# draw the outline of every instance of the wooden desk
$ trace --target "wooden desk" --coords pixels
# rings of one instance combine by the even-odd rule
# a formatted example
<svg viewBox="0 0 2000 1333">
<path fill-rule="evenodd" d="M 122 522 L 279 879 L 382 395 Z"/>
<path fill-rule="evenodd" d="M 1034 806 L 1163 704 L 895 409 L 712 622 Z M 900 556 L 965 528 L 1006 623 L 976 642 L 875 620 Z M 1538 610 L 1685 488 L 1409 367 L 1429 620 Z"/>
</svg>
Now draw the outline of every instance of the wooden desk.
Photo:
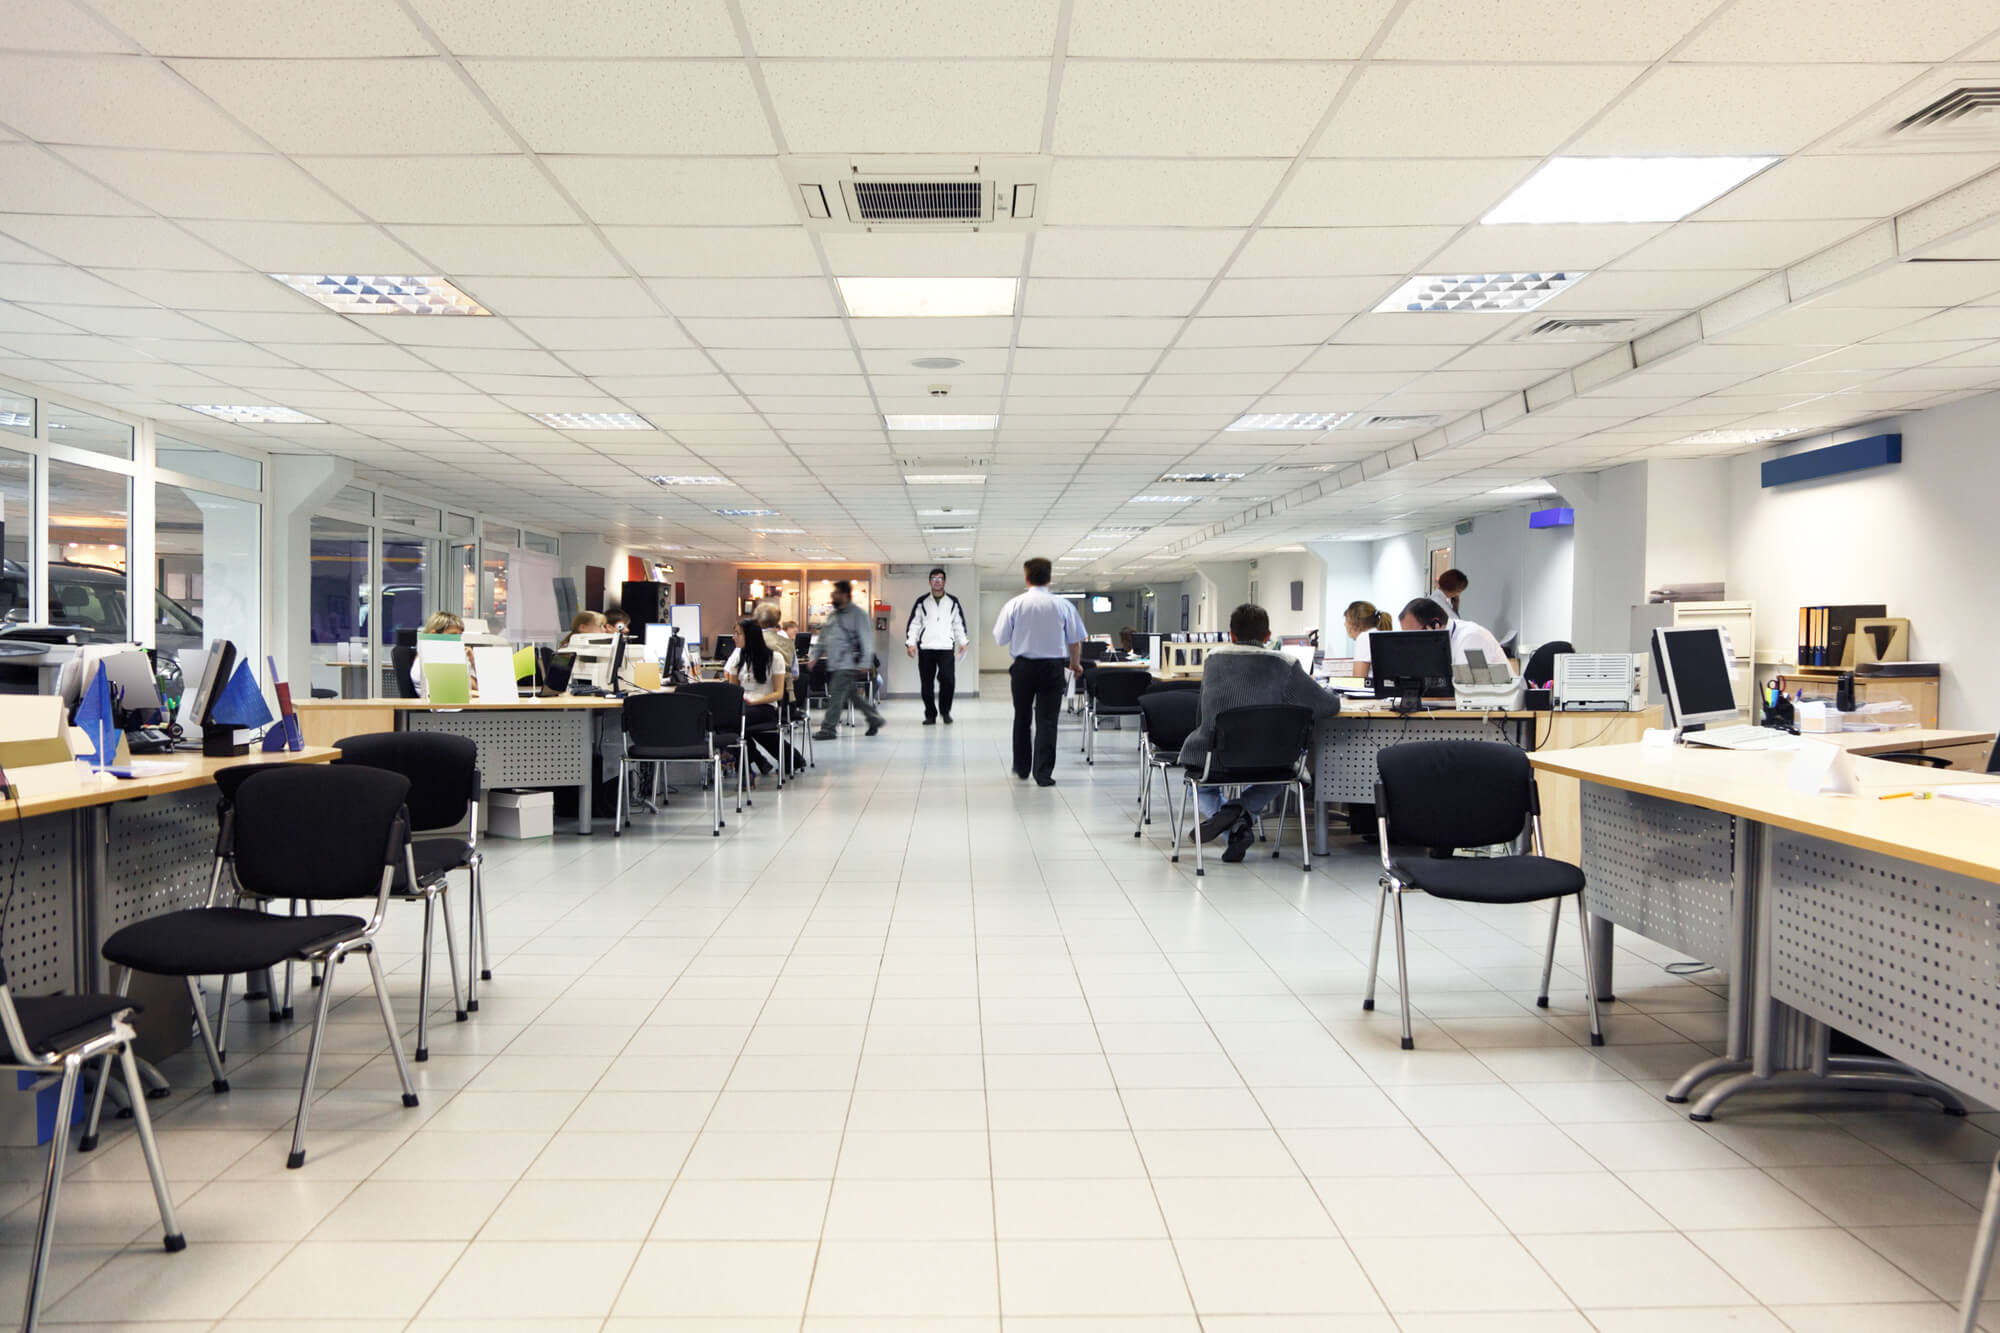
<svg viewBox="0 0 2000 1333">
<path fill-rule="evenodd" d="M 1692 1117 L 1707 1120 L 1730 1096 L 1762 1088 L 1914 1092 L 1959 1107 L 1939 1083 L 1965 1088 L 1984 1099 L 2000 1097 L 2000 1021 L 1983 997 L 2000 962 L 2000 939 L 1990 927 L 1991 885 L 2000 884 L 2000 814 L 1952 799 L 1878 799 L 1894 792 L 2000 782 L 2000 778 L 1857 758 L 1858 796 L 1800 795 L 1786 786 L 1791 753 L 1623 746 L 1537 754 L 1537 770 L 1575 778 L 1583 788 L 1582 860 L 1600 992 L 1610 996 L 1613 924 L 1729 971 L 1728 1052 L 1689 1070 L 1673 1087 L 1668 1100 L 1685 1101 L 1707 1080 L 1727 1074 L 1694 1105 Z M 1895 1060 L 1828 1055 L 1828 1023 L 1890 1054 Z M 1962 987 L 1939 974 L 1965 972 Z"/>
<path fill-rule="evenodd" d="M 1866 676 L 1857 674 L 1855 678 L 1856 701 L 1863 704 L 1890 701 L 1906 702 L 1914 710 L 1919 728 L 1937 728 L 1939 721 L 1940 676 Z M 1831 700 L 1835 695 L 1839 669 L 1787 666 L 1777 677 L 1780 689 L 1788 694 L 1803 688 L 1807 697 Z"/>
<path fill-rule="evenodd" d="M 495 703 L 439 704 L 423 699 L 323 700 L 294 701 L 305 737 L 310 744 L 329 744 L 348 736 L 398 730 L 446 732 L 471 738 L 479 747 L 481 781 L 485 789 L 523 787 L 575 787 L 579 799 L 578 834 L 592 833 L 591 801 L 592 761 L 599 721 L 622 710 L 622 699 L 616 697 L 561 695 Z"/>
<path fill-rule="evenodd" d="M 1854 754 L 1869 756 L 1895 751 L 1916 752 L 1947 758 L 1953 770 L 1983 772 L 1994 740 L 1994 732 L 1948 730 L 1933 728 L 1917 728 L 1886 732 L 1845 732 L 1829 734 L 1808 734 L 1808 738 L 1834 743 Z"/>
</svg>

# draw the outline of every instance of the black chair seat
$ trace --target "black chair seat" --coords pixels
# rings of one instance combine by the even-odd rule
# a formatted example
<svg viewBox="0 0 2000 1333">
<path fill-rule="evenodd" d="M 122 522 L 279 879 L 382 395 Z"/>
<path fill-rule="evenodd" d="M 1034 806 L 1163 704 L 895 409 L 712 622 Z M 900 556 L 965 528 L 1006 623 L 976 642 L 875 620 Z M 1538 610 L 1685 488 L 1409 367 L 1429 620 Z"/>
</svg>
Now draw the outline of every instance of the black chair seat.
<svg viewBox="0 0 2000 1333">
<path fill-rule="evenodd" d="M 109 962 L 152 974 L 188 976 L 250 973 L 307 955 L 318 948 L 361 933 L 367 924 L 362 918 L 347 915 L 279 916 L 245 908 L 193 908 L 148 918 L 115 932 L 103 945 L 102 954 Z"/>
<path fill-rule="evenodd" d="M 19 997 L 13 1002 L 32 1054 L 40 1056 L 74 1047 L 110 1031 L 112 1016 L 125 1011 L 138 1011 L 142 1008 L 126 997 L 106 994 Z M 19 1062 L 22 1058 L 0 1033 L 0 1063 Z"/>
<path fill-rule="evenodd" d="M 1404 882 L 1439 898 L 1482 903 L 1509 904 L 1541 901 L 1580 892 L 1585 887 L 1585 876 L 1577 866 L 1549 857 L 1528 855 L 1496 858 L 1451 857 L 1438 859 L 1396 858 L 1392 862 L 1395 874 Z"/>
<path fill-rule="evenodd" d="M 650 746 L 632 745 L 628 747 L 627 757 L 634 760 L 708 760 L 711 756 L 710 746 L 704 744 L 674 746 Z"/>
<path fill-rule="evenodd" d="M 1299 774 L 1295 767 L 1271 768 L 1209 768 L 1205 776 L 1201 765 L 1187 765 L 1186 772 L 1200 785 L 1241 785 L 1298 782 Z"/>
<path fill-rule="evenodd" d="M 451 871 L 469 867 L 472 847 L 463 839 L 441 838 L 424 840 L 411 844 L 419 882 L 428 885 L 445 879 Z M 398 866 L 392 885 L 392 894 L 408 896 L 411 892 L 405 871 Z"/>
<path fill-rule="evenodd" d="M 1141 713 L 1136 703 L 1129 705 L 1115 705 L 1099 702 L 1095 708 L 1096 714 L 1101 717 L 1112 716 L 1137 716 Z"/>
</svg>

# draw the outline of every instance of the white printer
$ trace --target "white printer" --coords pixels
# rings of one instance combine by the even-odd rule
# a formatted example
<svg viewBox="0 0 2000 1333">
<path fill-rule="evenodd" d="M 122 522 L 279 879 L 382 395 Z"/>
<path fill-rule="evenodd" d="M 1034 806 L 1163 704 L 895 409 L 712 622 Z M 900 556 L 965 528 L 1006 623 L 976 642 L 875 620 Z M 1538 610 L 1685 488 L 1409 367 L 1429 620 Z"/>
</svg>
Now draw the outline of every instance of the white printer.
<svg viewBox="0 0 2000 1333">
<path fill-rule="evenodd" d="M 1552 704 L 1558 710 L 1613 711 L 1636 711 L 1644 706 L 1643 655 L 1619 653 L 1569 653 L 1555 656 Z"/>
</svg>

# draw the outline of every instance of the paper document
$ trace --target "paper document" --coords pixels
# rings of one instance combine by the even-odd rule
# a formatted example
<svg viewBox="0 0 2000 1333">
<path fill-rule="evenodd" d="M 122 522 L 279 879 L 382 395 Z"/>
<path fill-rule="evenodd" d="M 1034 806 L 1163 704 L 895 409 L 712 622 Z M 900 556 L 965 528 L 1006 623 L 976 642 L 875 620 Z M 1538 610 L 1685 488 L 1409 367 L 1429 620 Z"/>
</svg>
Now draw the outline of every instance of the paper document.
<svg viewBox="0 0 2000 1333">
<path fill-rule="evenodd" d="M 1938 788 L 1934 793 L 1940 797 L 1964 801 L 1994 808 L 2000 808 L 2000 784 L 1973 784 L 1969 783 Z"/>
<path fill-rule="evenodd" d="M 476 646 L 468 650 L 479 702 L 515 702 L 520 698 L 514 669 L 514 655 L 510 648 L 503 646 Z"/>
</svg>

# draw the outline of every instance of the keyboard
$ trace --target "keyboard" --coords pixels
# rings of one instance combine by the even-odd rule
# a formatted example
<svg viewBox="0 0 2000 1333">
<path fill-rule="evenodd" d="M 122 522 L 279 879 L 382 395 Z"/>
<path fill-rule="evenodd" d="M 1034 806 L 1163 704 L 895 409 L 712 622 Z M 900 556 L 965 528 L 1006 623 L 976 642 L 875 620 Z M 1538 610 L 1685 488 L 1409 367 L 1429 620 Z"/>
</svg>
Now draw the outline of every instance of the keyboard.
<svg viewBox="0 0 2000 1333">
<path fill-rule="evenodd" d="M 1799 738 L 1791 733 L 1767 727 L 1740 724 L 1723 727 L 1711 727 L 1698 732 L 1684 733 L 1683 738 L 1687 743 L 1738 750 L 1785 751 L 1798 749 Z"/>
</svg>

